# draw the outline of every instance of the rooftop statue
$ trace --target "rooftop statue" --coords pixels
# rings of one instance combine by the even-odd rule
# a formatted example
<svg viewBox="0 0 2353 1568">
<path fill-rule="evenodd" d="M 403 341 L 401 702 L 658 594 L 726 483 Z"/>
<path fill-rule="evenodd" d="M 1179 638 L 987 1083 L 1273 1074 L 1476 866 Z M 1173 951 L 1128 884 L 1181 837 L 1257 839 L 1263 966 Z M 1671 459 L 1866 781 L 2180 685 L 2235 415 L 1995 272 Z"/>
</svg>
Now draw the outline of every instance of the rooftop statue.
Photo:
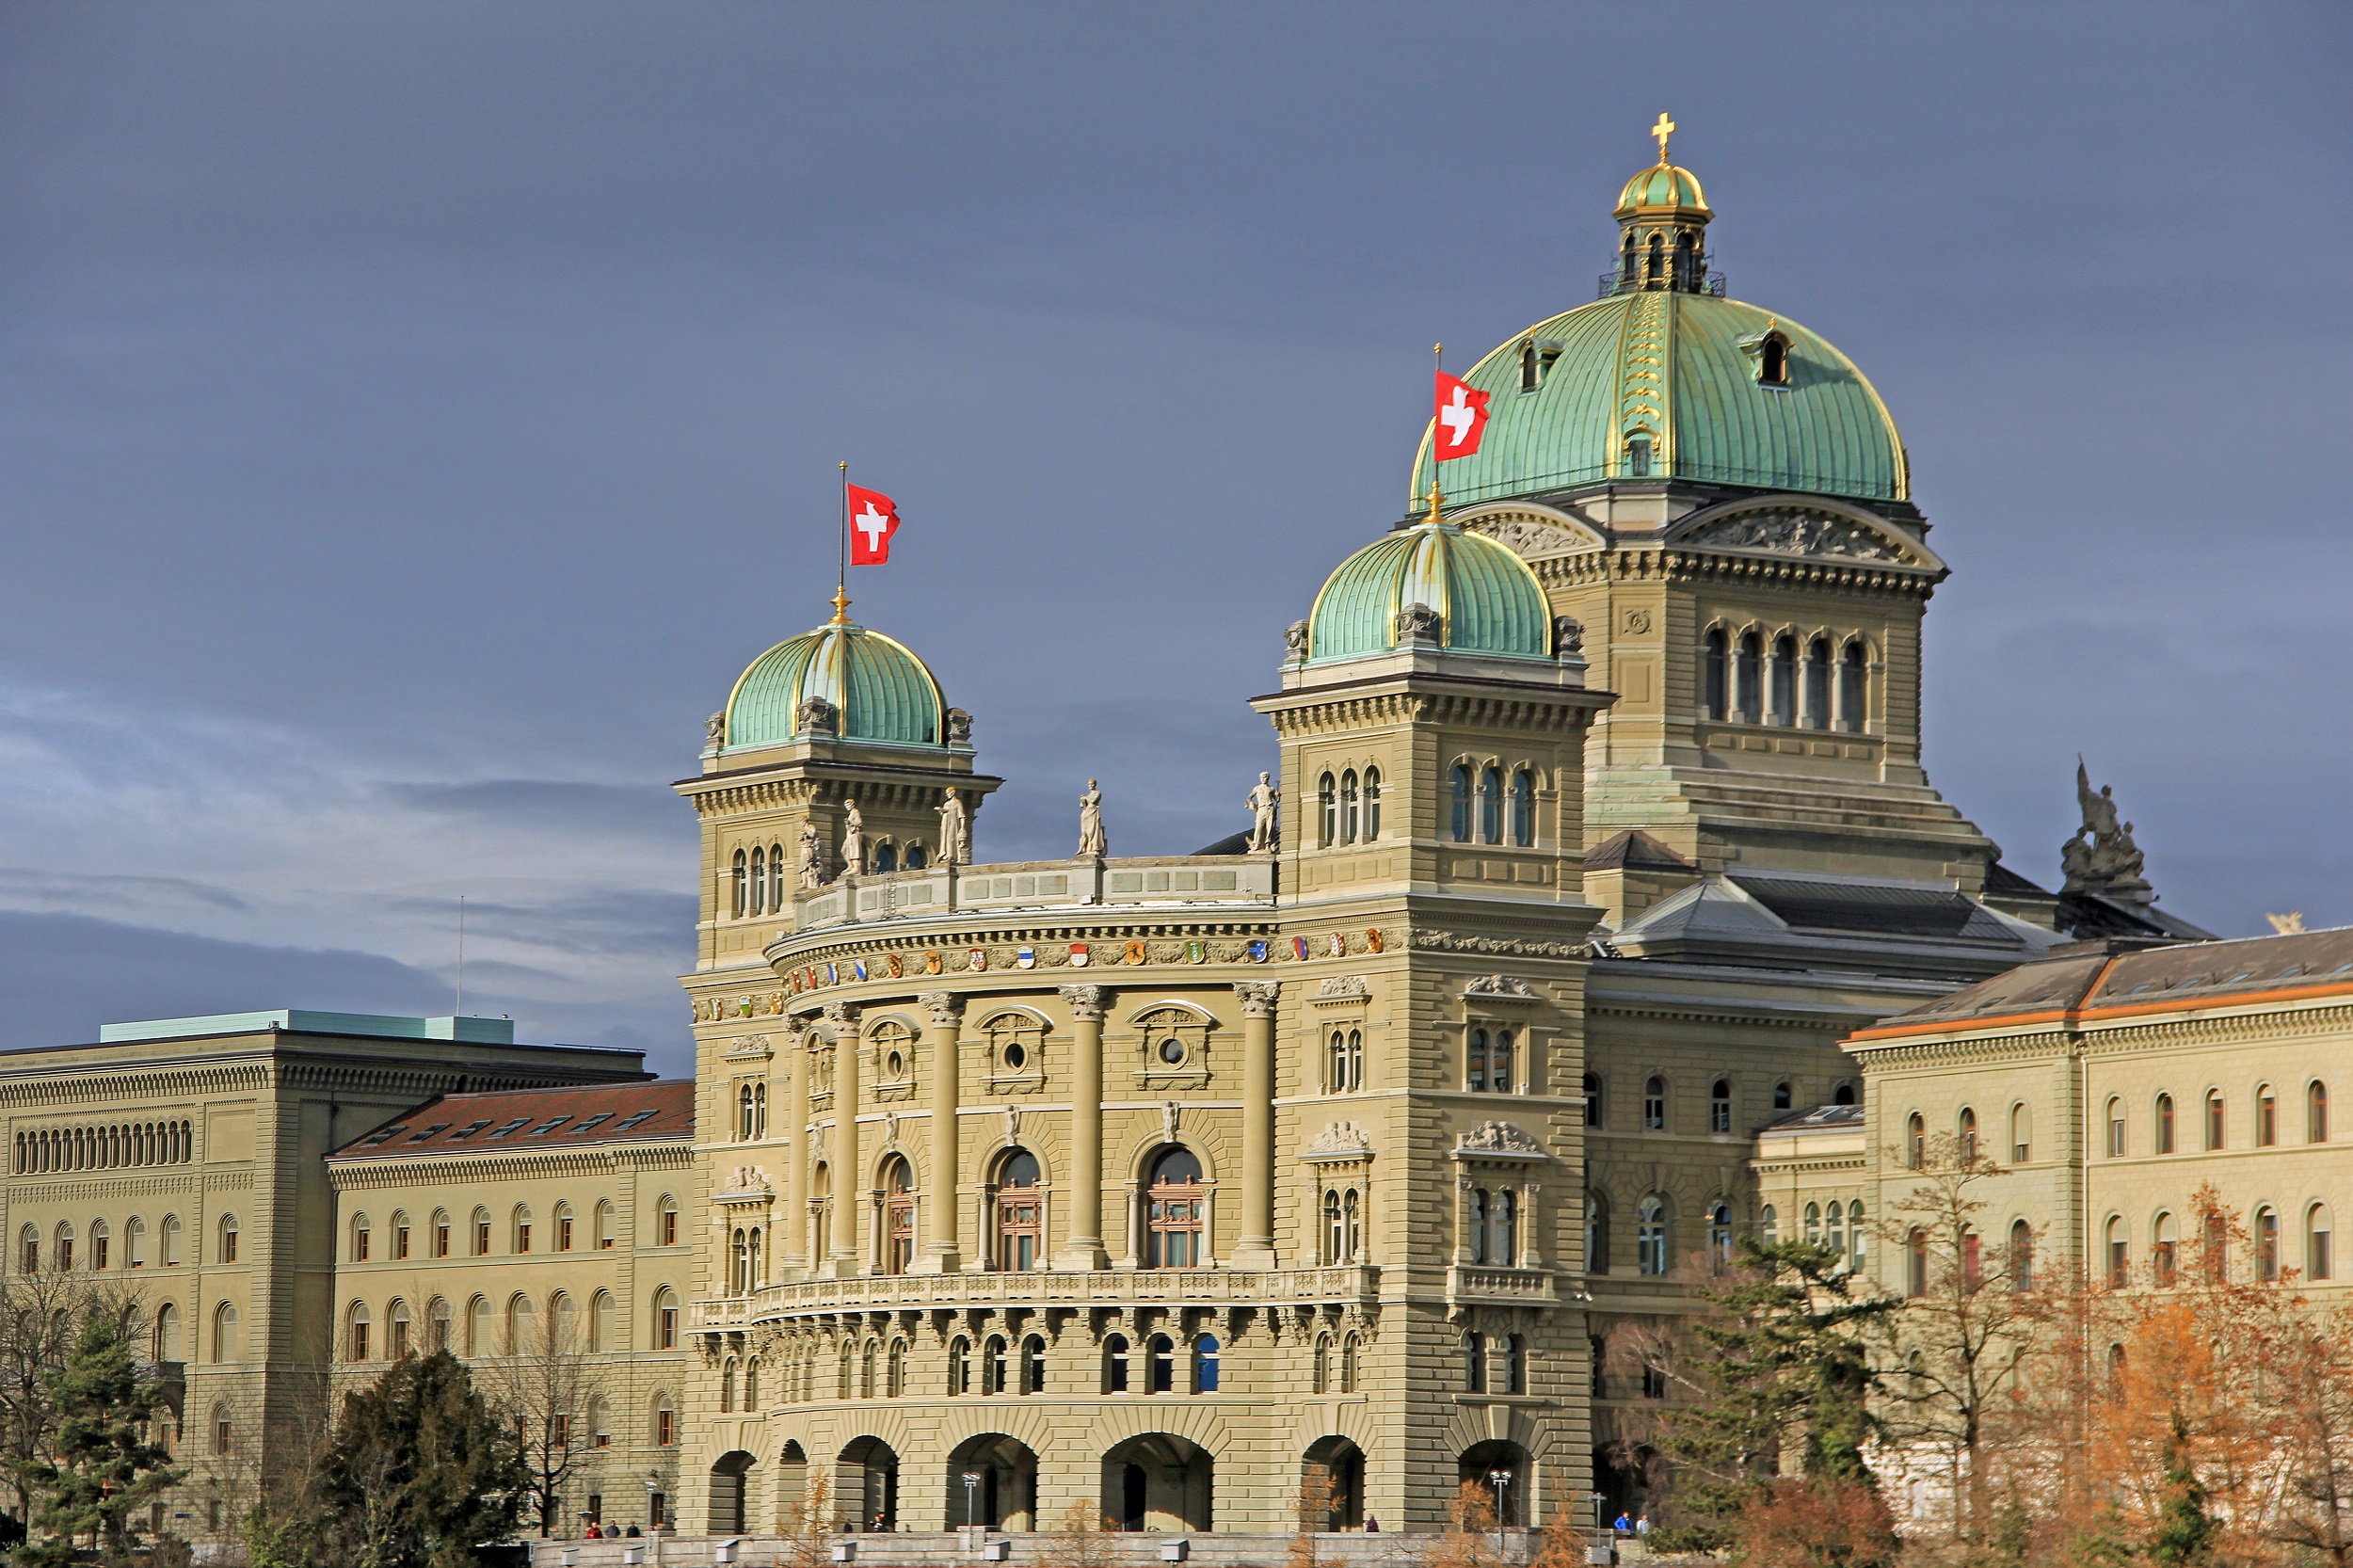
<svg viewBox="0 0 2353 1568">
<path fill-rule="evenodd" d="M 1101 795 L 1096 779 L 1090 779 L 1088 791 L 1080 797 L 1080 829 L 1077 857 L 1100 859 L 1107 856 L 1107 841 L 1101 813 Z"/>
<path fill-rule="evenodd" d="M 938 811 L 940 825 L 940 858 L 945 865 L 969 864 L 970 857 L 969 815 L 958 790 L 952 786 L 947 789 Z"/>
<path fill-rule="evenodd" d="M 2083 824 L 2060 849 L 2065 890 L 2137 903 L 2154 903 L 2154 891 L 2142 873 L 2144 857 L 2133 840 L 2133 824 L 2121 821 L 2109 785 L 2092 789 L 2084 764 L 2079 758 L 2077 792 Z"/>
<path fill-rule="evenodd" d="M 1276 815 L 1281 792 L 1272 786 L 1270 773 L 1261 771 L 1257 784 L 1245 798 L 1245 806 L 1254 814 L 1248 845 L 1250 853 L 1275 853 L 1278 843 Z"/>
<path fill-rule="evenodd" d="M 863 875 L 865 871 L 862 815 L 857 801 L 854 798 L 847 803 L 846 818 L 841 847 L 841 855 L 844 873 L 855 876 Z"/>
<path fill-rule="evenodd" d="M 822 887 L 826 880 L 823 851 L 819 832 L 813 822 L 805 822 L 799 836 L 799 872 L 802 888 L 811 889 Z"/>
</svg>

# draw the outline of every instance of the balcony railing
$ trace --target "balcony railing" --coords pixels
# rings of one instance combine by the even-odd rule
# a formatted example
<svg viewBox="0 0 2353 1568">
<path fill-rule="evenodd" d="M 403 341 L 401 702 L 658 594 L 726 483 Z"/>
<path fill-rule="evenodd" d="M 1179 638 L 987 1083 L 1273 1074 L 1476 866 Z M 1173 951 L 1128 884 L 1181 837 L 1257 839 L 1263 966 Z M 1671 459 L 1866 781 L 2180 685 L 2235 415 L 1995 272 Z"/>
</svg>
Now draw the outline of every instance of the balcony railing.
<svg viewBox="0 0 2353 1568">
<path fill-rule="evenodd" d="M 1217 856 L 1059 861 L 931 868 L 852 877 L 795 895 L 794 929 L 799 933 L 840 924 L 1102 904 L 1184 904 L 1268 905 L 1274 900 L 1274 859 L 1268 856 Z"/>
<path fill-rule="evenodd" d="M 1546 1269 L 1469 1265 L 1457 1265 L 1449 1270 L 1448 1294 L 1449 1300 L 1537 1304 L 1549 1303 L 1557 1299 L 1553 1272 Z"/>
<path fill-rule="evenodd" d="M 1379 1270 L 1369 1265 L 1290 1270 L 974 1271 L 951 1274 L 876 1275 L 767 1286 L 746 1295 L 694 1302 L 693 1325 L 701 1330 L 724 1329 L 786 1318 L 867 1310 L 1144 1304 L 1271 1304 L 1369 1302 L 1378 1298 Z"/>
<path fill-rule="evenodd" d="M 1697 266 L 1688 269 L 1671 264 L 1663 275 L 1650 271 L 1646 264 L 1613 269 L 1600 276 L 1597 297 L 1606 298 L 1620 295 L 1648 292 L 1671 292 L 1723 297 L 1727 289 L 1723 273 L 1706 269 L 1704 258 Z"/>
</svg>

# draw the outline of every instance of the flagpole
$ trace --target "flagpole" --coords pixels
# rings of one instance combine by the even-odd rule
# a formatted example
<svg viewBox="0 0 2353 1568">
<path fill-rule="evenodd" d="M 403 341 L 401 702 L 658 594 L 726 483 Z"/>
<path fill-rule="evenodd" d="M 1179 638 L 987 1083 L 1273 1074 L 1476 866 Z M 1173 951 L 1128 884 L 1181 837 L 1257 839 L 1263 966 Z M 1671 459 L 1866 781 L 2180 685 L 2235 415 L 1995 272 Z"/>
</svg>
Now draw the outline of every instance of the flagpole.
<svg viewBox="0 0 2353 1568">
<path fill-rule="evenodd" d="M 1435 343 L 1433 346 L 1433 414 L 1430 429 L 1430 449 L 1432 464 L 1432 484 L 1428 498 L 1430 502 L 1430 520 L 1434 523 L 1440 520 L 1440 507 L 1443 498 L 1439 487 L 1440 455 L 1437 449 L 1440 441 L 1440 425 L 1436 415 L 1435 376 L 1443 375 L 1443 343 Z"/>
<path fill-rule="evenodd" d="M 838 580 L 834 620 L 836 624 L 846 623 L 846 611 L 849 601 L 846 592 L 846 558 L 849 536 L 847 464 L 844 460 L 840 463 L 841 490 L 840 501 L 840 529 L 838 555 Z"/>
</svg>

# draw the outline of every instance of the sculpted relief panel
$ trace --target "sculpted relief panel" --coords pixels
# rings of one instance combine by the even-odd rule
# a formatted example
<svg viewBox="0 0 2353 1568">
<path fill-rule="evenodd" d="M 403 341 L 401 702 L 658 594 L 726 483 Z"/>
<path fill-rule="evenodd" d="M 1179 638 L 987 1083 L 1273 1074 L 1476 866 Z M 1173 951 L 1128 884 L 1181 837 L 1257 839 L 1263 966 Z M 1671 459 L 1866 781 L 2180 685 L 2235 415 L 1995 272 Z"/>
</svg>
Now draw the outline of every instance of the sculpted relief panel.
<svg viewBox="0 0 2353 1568">
<path fill-rule="evenodd" d="M 1689 545 L 1860 560 L 1904 561 L 1908 556 L 1876 533 L 1842 518 L 1781 510 L 1728 518 L 1698 529 L 1681 541 Z"/>
<path fill-rule="evenodd" d="M 1599 548 L 1599 540 L 1530 513 L 1508 512 L 1479 518 L 1465 523 L 1467 530 L 1498 540 L 1527 559 Z"/>
</svg>

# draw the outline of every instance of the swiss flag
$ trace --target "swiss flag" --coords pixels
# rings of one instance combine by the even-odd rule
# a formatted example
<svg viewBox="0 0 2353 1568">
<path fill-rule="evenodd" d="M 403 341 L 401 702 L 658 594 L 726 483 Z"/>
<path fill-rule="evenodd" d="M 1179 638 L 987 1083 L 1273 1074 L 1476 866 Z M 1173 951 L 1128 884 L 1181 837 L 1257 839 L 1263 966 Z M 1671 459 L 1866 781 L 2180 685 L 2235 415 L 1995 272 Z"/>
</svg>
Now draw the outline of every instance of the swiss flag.
<svg viewBox="0 0 2353 1568">
<path fill-rule="evenodd" d="M 1434 424 L 1435 457 L 1440 461 L 1470 456 L 1478 452 L 1487 419 L 1491 394 L 1442 371 L 1435 374 Z"/>
<path fill-rule="evenodd" d="M 888 563 L 890 541 L 901 521 L 893 501 L 884 493 L 853 485 L 847 487 L 851 543 L 848 561 L 853 565 L 879 565 Z"/>
</svg>

